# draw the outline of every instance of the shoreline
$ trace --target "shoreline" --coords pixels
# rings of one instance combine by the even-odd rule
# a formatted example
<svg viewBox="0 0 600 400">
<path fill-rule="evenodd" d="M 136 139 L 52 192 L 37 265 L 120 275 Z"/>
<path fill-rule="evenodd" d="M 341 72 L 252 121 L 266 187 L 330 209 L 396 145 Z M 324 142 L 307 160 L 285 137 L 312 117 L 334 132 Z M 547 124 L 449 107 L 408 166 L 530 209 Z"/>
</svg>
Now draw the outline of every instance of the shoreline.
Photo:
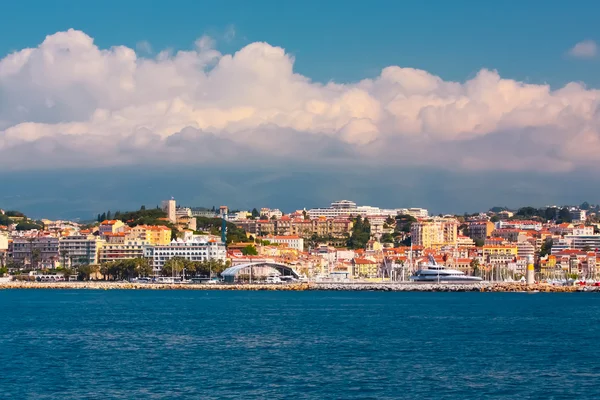
<svg viewBox="0 0 600 400">
<path fill-rule="evenodd" d="M 480 283 L 464 284 L 410 283 L 406 282 L 390 283 L 309 283 L 275 284 L 220 284 L 216 285 L 196 284 L 170 284 L 115 282 L 105 281 L 71 282 L 33 282 L 12 281 L 8 282 L 0 282 L 0 290 L 28 289 L 81 290 L 194 290 L 217 291 L 369 291 L 402 292 L 523 292 L 534 293 L 538 292 L 551 293 L 600 292 L 600 286 L 555 286 L 547 284 L 539 284 L 529 285 L 521 283 Z"/>
</svg>

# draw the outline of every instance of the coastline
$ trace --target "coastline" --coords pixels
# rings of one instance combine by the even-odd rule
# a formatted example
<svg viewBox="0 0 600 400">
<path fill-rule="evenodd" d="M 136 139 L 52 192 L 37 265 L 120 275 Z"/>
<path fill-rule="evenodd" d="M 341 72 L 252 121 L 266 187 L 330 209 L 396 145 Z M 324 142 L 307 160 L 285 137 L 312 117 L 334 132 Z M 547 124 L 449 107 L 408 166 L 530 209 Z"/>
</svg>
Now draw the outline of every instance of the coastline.
<svg viewBox="0 0 600 400">
<path fill-rule="evenodd" d="M 375 291 L 398 292 L 534 292 L 555 293 L 588 292 L 600 292 L 600 287 L 592 286 L 555 286 L 547 284 L 540 284 L 528 285 L 521 283 L 491 283 L 487 282 L 470 284 L 384 283 L 309 283 L 287 284 L 221 284 L 217 285 L 195 284 L 158 284 L 100 281 L 76 282 L 34 282 L 10 281 L 8 282 L 0 282 L 0 290 L 30 289 L 79 290 L 166 290 L 251 291 Z"/>
</svg>

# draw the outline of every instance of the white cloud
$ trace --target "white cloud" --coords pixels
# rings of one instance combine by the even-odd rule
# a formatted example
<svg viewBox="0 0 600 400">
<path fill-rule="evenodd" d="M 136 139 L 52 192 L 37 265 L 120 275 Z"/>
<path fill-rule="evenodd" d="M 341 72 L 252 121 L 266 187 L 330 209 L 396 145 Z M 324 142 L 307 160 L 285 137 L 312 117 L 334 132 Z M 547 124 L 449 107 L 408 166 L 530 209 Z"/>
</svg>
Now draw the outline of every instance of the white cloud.
<svg viewBox="0 0 600 400">
<path fill-rule="evenodd" d="M 569 50 L 569 54 L 573 57 L 580 58 L 594 58 L 598 53 L 598 46 L 595 41 L 591 40 L 585 40 L 576 44 L 574 47 Z"/>
<path fill-rule="evenodd" d="M 425 71 L 395 66 L 384 68 L 378 77 L 347 84 L 319 84 L 293 71 L 294 59 L 281 48 L 259 42 L 250 44 L 233 54 L 220 54 L 211 38 L 203 36 L 190 51 L 162 51 L 153 58 L 138 58 L 135 51 L 122 45 L 100 50 L 84 32 L 72 30 L 48 36 L 38 47 L 19 51 L 0 59 L 0 167 L 12 169 L 86 165 L 90 166 L 181 163 L 260 162 L 266 159 L 280 162 L 317 163 L 345 165 L 433 166 L 463 170 L 556 171 L 599 166 L 600 138 L 599 92 L 573 82 L 559 89 L 501 78 L 496 71 L 484 70 L 465 82 L 450 82 Z"/>
</svg>

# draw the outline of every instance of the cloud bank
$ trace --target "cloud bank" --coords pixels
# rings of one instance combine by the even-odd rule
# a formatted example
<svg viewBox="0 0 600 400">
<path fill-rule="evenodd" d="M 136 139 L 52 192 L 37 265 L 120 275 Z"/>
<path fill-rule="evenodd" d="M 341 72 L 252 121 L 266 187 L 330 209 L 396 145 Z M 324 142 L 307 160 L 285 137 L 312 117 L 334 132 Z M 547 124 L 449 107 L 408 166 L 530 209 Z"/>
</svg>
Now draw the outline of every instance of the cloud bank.
<svg viewBox="0 0 600 400">
<path fill-rule="evenodd" d="M 294 71 L 294 58 L 282 48 L 261 42 L 251 43 L 233 54 L 221 54 L 210 37 L 201 37 L 189 51 L 161 51 L 154 58 L 143 57 L 124 45 L 101 50 L 85 32 L 71 30 L 50 35 L 37 47 L 20 50 L 0 59 L 0 167 L 7 170 L 85 166 L 89 167 L 135 165 L 290 163 L 318 165 L 425 166 L 461 171 L 569 171 L 577 168 L 598 167 L 600 147 L 600 92 L 574 82 L 553 91 L 548 85 L 529 84 L 501 77 L 496 71 L 484 69 L 465 82 L 448 82 L 426 71 L 396 66 L 385 67 L 377 77 L 352 83 L 317 83 Z M 144 42 L 139 51 L 147 54 L 151 46 Z"/>
</svg>

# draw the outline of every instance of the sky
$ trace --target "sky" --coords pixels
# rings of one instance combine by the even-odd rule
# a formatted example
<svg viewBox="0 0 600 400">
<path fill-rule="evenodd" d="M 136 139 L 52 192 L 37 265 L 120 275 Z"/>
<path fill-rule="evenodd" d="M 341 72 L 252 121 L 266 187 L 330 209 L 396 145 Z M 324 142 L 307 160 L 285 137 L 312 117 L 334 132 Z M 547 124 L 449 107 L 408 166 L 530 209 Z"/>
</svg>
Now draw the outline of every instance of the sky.
<svg viewBox="0 0 600 400">
<path fill-rule="evenodd" d="M 460 1 L 283 2 L 279 1 L 170 1 L 86 2 L 61 0 L 8 2 L 0 4 L 0 208 L 18 208 L 34 216 L 88 218 L 109 208 L 122 210 L 155 203 L 172 196 L 188 206 L 279 207 L 285 211 L 320 206 L 342 198 L 384 207 L 428 207 L 434 212 L 475 212 L 499 205 L 513 206 L 596 202 L 600 144 L 600 101 L 598 2 L 578 1 L 576 7 L 563 1 L 494 2 Z"/>
</svg>

